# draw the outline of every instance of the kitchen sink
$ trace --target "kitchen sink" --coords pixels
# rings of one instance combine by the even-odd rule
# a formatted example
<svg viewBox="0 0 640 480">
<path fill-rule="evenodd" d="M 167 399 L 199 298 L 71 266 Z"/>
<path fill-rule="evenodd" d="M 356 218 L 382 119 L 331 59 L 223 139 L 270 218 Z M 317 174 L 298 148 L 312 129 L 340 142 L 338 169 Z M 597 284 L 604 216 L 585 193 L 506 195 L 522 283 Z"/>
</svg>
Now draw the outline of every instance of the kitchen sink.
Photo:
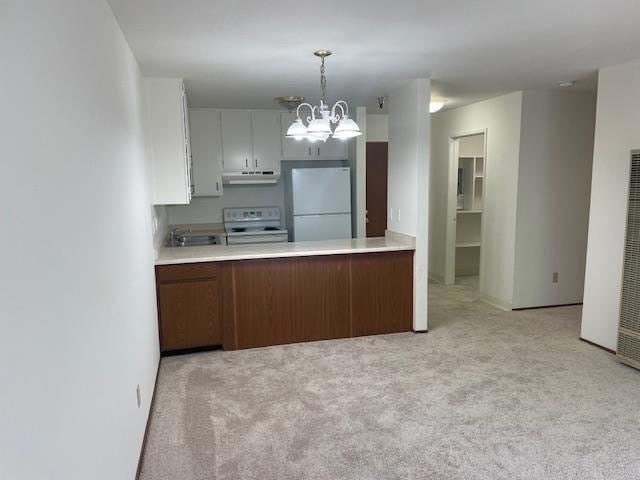
<svg viewBox="0 0 640 480">
<path fill-rule="evenodd" d="M 193 233 L 190 231 L 184 231 L 179 233 L 175 231 L 172 231 L 169 236 L 167 246 L 172 247 L 186 247 L 193 246 L 216 245 L 222 245 L 221 237 L 217 235 Z"/>
</svg>

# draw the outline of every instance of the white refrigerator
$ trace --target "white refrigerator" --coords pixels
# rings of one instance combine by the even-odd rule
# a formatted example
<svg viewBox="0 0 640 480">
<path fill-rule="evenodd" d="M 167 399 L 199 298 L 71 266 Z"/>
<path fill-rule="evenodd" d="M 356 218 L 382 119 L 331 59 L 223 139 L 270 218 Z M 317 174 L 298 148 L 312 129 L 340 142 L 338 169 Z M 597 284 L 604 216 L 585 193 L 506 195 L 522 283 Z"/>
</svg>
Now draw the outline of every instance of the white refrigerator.
<svg viewBox="0 0 640 480">
<path fill-rule="evenodd" d="M 350 168 L 339 167 L 337 168 L 298 168 L 292 169 L 293 227 L 293 240 L 297 241 L 351 238 L 351 187 Z"/>
</svg>

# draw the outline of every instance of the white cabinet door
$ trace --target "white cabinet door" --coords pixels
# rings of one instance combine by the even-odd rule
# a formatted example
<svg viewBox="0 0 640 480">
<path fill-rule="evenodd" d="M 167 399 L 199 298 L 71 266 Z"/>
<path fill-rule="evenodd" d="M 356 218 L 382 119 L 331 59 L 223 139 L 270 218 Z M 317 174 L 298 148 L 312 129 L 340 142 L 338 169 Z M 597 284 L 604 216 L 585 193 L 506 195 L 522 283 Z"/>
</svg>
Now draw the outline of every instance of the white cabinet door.
<svg viewBox="0 0 640 480">
<path fill-rule="evenodd" d="M 317 159 L 322 160 L 344 160 L 348 158 L 348 140 L 333 139 L 329 138 L 326 142 L 319 142 L 314 146 L 317 146 Z"/>
<path fill-rule="evenodd" d="M 194 193 L 193 165 L 192 150 L 190 134 L 190 129 L 188 107 L 186 91 L 182 82 L 182 96 L 181 94 L 182 105 L 183 138 L 185 154 L 185 167 L 187 171 L 186 184 L 188 195 L 188 200 L 190 201 Z"/>
<path fill-rule="evenodd" d="M 282 151 L 280 112 L 276 111 L 255 111 L 251 113 L 253 145 L 253 157 L 251 167 L 258 171 L 269 171 L 280 172 L 281 151 Z"/>
<path fill-rule="evenodd" d="M 148 147 L 147 152 L 152 169 L 153 204 L 157 205 L 188 204 L 191 198 L 191 164 L 189 138 L 189 131 L 186 104 L 186 97 L 182 80 L 175 78 L 146 78 L 145 83 L 145 136 Z"/>
<path fill-rule="evenodd" d="M 223 194 L 222 179 L 222 153 L 220 112 L 215 110 L 193 110 L 189 112 L 191 139 L 191 146 L 193 162 L 194 196 L 218 196 Z"/>
<path fill-rule="evenodd" d="M 307 160 L 315 157 L 312 156 L 312 144 L 305 140 L 297 140 L 290 138 L 285 138 L 286 133 L 290 125 L 295 121 L 296 117 L 295 113 L 281 113 L 282 133 L 281 132 L 282 143 L 282 160 Z"/>
<path fill-rule="evenodd" d="M 252 159 L 253 159 L 252 141 L 251 134 L 251 111 L 223 110 L 221 114 L 222 132 L 223 165 L 224 171 L 233 171 L 254 170 Z"/>
</svg>

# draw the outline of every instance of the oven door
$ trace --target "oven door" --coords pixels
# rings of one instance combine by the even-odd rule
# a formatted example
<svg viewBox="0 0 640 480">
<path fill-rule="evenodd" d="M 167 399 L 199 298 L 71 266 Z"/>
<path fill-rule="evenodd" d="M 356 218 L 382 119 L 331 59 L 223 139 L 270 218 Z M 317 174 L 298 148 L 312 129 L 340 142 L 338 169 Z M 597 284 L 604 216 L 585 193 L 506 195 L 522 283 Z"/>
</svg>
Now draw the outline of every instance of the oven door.
<svg viewBox="0 0 640 480">
<path fill-rule="evenodd" d="M 227 245 L 253 244 L 268 243 L 279 243 L 288 241 L 286 232 L 281 234 L 271 234 L 241 235 L 228 235 L 227 240 Z"/>
</svg>

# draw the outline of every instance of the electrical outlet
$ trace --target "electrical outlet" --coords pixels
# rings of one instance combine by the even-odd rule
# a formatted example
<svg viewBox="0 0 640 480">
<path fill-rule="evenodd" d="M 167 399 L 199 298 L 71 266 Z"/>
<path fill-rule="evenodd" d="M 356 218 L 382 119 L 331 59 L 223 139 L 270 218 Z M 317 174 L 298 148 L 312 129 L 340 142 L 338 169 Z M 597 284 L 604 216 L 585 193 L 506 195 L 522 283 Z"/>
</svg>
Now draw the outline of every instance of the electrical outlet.
<svg viewBox="0 0 640 480">
<path fill-rule="evenodd" d="M 138 384 L 136 388 L 137 405 L 139 409 L 141 405 L 141 398 L 140 385 Z"/>
<path fill-rule="evenodd" d="M 558 283 L 559 279 L 559 273 L 557 272 L 553 272 L 552 278 L 552 282 L 554 283 Z"/>
</svg>

